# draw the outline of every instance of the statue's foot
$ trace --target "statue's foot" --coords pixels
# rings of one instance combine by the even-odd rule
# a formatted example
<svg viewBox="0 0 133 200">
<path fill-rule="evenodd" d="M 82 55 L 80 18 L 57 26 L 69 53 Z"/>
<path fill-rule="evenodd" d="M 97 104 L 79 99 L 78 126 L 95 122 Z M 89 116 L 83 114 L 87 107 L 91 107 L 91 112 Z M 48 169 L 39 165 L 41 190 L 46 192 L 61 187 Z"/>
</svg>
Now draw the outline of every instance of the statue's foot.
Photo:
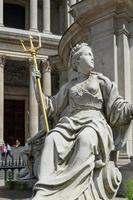
<svg viewBox="0 0 133 200">
<path fill-rule="evenodd" d="M 34 175 L 28 174 L 27 175 L 21 178 L 21 180 L 25 180 L 34 179 L 36 177 L 32 176 Z"/>
</svg>

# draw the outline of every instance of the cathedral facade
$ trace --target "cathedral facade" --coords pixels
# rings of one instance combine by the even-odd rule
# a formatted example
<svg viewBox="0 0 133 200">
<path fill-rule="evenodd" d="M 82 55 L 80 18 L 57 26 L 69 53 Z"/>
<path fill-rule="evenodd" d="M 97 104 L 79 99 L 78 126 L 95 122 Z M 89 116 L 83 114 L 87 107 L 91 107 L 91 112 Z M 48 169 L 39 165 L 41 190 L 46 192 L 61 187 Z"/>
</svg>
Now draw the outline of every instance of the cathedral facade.
<svg viewBox="0 0 133 200">
<path fill-rule="evenodd" d="M 133 27 L 133 4 L 132 0 L 113 0 L 37 0 L 0 0 L 0 122 L 0 144 L 5 140 L 12 145 L 18 138 L 23 146 L 27 139 L 37 133 L 40 127 L 39 121 L 40 117 L 40 111 L 35 97 L 31 73 L 33 65 L 31 54 L 25 53 L 19 40 L 23 40 L 26 48 L 30 48 L 29 36 L 32 35 L 34 45 L 38 47 L 39 33 L 41 36 L 42 47 L 37 55 L 37 60 L 38 66 L 41 72 L 41 83 L 43 92 L 49 95 L 54 95 L 65 82 L 71 77 L 72 73 L 68 69 L 68 58 L 70 49 L 77 43 L 86 42 L 91 45 L 95 58 L 95 65 L 96 71 L 100 72 L 108 76 L 111 80 L 116 82 L 121 95 L 130 102 L 133 102 Z M 124 165 L 123 170 L 130 171 L 131 165 L 129 164 L 133 159 L 133 129 L 131 124 L 128 134 L 126 145 L 119 155 Z M 127 168 L 125 166 L 126 162 Z"/>
<path fill-rule="evenodd" d="M 58 54 L 58 46 L 61 36 L 73 21 L 73 19 L 68 12 L 72 4 L 76 3 L 76 1 L 54 0 L 17 0 L 13 1 L 9 0 L 1 0 L 0 3 L 0 95 L 0 125 L 0 144 L 6 139 L 12 146 L 16 139 L 19 139 L 22 145 L 24 145 L 27 138 L 36 134 L 39 128 L 39 109 L 35 97 L 31 75 L 31 70 L 33 66 L 31 54 L 24 53 L 20 40 L 23 40 L 26 48 L 30 48 L 29 37 L 30 33 L 32 35 L 34 44 L 36 47 L 38 44 L 38 37 L 40 32 L 42 47 L 38 53 L 37 58 L 38 66 L 42 75 L 42 90 L 49 95 L 54 94 L 58 91 L 59 85 L 59 72 L 50 66 L 49 61 L 49 57 Z"/>
</svg>

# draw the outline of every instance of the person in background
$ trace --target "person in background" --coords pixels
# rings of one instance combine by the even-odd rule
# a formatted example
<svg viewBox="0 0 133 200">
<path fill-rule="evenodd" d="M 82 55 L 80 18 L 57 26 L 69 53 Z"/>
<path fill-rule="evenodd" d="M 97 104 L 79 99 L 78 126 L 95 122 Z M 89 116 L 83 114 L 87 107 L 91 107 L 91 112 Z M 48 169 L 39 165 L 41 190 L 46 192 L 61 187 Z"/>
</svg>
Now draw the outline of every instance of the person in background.
<svg viewBox="0 0 133 200">
<path fill-rule="evenodd" d="M 18 148 L 20 146 L 20 142 L 17 138 L 16 141 L 15 147 Z"/>
<path fill-rule="evenodd" d="M 3 143 L 1 147 L 1 154 L 2 160 L 5 159 L 5 158 L 7 151 L 5 144 Z"/>
<path fill-rule="evenodd" d="M 13 158 L 13 156 L 11 147 L 6 141 L 5 143 L 6 151 L 5 158 L 9 157 L 7 156 L 9 155 L 12 160 Z"/>
</svg>

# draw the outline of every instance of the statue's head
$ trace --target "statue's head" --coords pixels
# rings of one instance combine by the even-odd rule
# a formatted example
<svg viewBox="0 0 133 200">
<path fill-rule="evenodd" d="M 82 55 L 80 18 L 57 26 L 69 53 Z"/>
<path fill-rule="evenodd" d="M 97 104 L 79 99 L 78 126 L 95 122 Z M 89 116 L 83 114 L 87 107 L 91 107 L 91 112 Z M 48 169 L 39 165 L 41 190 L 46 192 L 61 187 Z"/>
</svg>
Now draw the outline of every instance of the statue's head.
<svg viewBox="0 0 133 200">
<path fill-rule="evenodd" d="M 94 59 L 91 47 L 86 43 L 80 43 L 82 44 L 77 44 L 76 46 L 72 48 L 70 55 L 70 64 L 73 69 L 74 70 L 81 73 L 85 74 L 89 74 L 89 73 L 94 67 Z"/>
</svg>

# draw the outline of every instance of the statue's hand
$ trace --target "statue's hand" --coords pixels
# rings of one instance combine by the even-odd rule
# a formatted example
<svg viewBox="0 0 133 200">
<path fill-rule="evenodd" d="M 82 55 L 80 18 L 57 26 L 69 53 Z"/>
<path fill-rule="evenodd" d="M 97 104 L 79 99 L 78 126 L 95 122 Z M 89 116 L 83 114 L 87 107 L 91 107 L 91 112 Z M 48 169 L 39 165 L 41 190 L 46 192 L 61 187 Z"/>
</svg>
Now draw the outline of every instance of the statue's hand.
<svg viewBox="0 0 133 200">
<path fill-rule="evenodd" d="M 31 144 L 36 143 L 37 138 L 34 136 L 35 137 L 31 137 L 27 139 L 27 144 Z"/>
<path fill-rule="evenodd" d="M 32 72 L 33 77 L 37 78 L 41 78 L 41 75 L 40 70 L 35 70 L 35 68 Z"/>
<path fill-rule="evenodd" d="M 30 145 L 41 145 L 43 143 L 44 139 L 45 138 L 32 138 L 28 140 L 27 139 L 27 144 Z"/>
<path fill-rule="evenodd" d="M 27 139 L 27 144 L 31 144 L 34 140 L 32 137 Z"/>
<path fill-rule="evenodd" d="M 40 130 L 36 135 L 27 139 L 27 144 L 33 144 L 38 143 L 43 140 L 43 139 L 45 135 L 44 130 Z"/>
</svg>

